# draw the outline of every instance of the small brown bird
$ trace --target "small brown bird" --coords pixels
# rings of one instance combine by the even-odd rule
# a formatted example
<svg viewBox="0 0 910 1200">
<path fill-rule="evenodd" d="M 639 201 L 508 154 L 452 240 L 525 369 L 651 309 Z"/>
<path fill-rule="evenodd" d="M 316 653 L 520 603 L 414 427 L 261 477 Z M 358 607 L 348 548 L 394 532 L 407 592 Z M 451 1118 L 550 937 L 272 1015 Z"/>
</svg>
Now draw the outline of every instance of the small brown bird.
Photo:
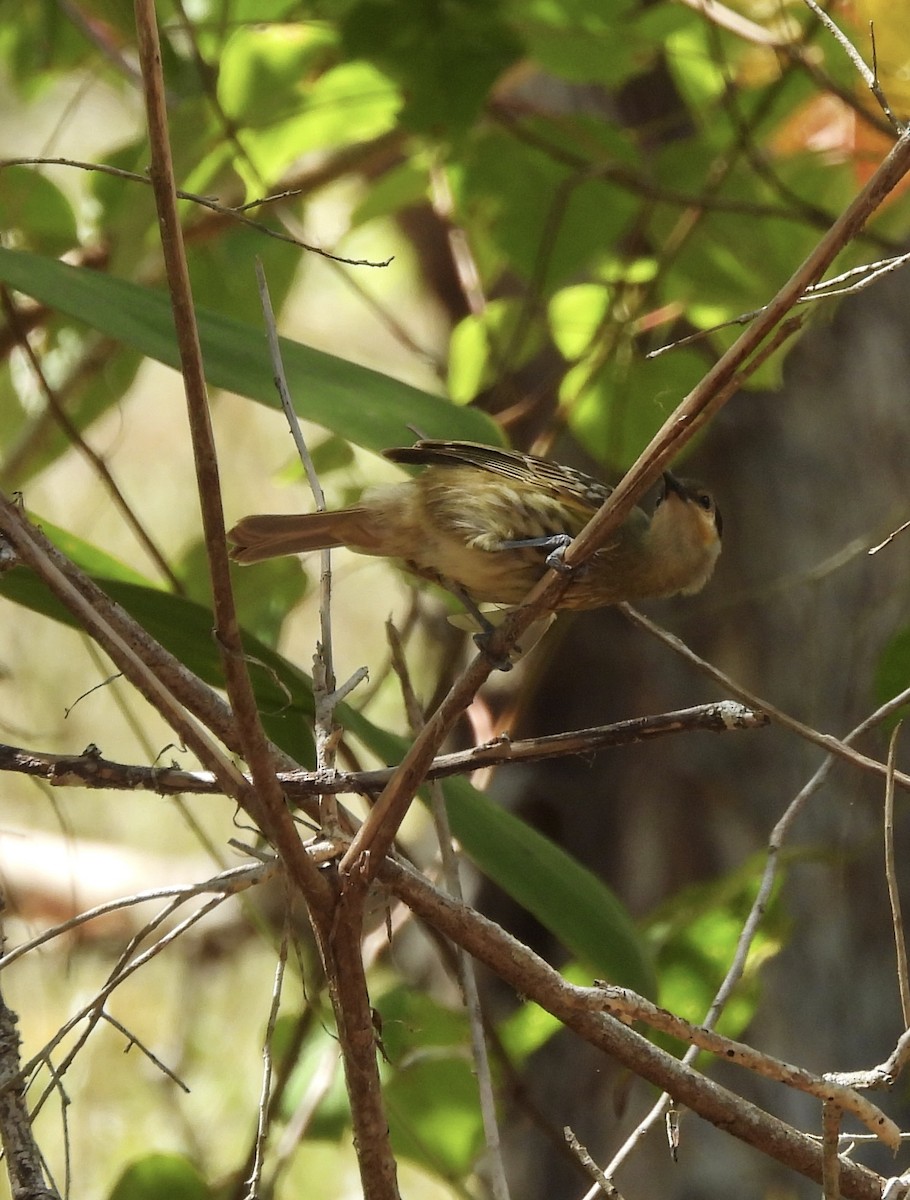
<svg viewBox="0 0 910 1200">
<path fill-rule="evenodd" d="M 480 601 L 517 605 L 550 566 L 558 566 L 560 555 L 608 497 L 612 488 L 579 471 L 530 455 L 469 442 L 420 440 L 412 447 L 384 451 L 390 461 L 426 467 L 416 479 L 368 490 L 358 505 L 340 511 L 294 515 L 245 516 L 229 533 L 232 559 L 245 565 L 278 556 L 341 546 L 360 553 L 396 559 L 412 573 L 445 586 L 467 600 L 472 610 Z M 701 590 L 711 575 L 721 547 L 721 516 L 710 494 L 694 482 L 679 480 L 667 471 L 653 517 L 635 507 L 607 545 L 573 575 L 558 607 L 577 610 Z"/>
</svg>

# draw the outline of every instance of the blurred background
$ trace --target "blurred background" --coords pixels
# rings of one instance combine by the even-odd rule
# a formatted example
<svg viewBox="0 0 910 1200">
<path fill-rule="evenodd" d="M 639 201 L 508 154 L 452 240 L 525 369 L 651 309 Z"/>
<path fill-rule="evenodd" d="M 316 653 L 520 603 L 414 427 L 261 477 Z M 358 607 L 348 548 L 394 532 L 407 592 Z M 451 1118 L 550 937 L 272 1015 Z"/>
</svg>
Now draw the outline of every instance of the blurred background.
<svg viewBox="0 0 910 1200">
<path fill-rule="evenodd" d="M 272 390 L 253 264 L 262 259 L 283 336 L 308 348 L 288 364 L 292 387 L 332 507 L 399 473 L 376 452 L 422 434 L 506 441 L 615 480 L 739 330 L 726 323 L 767 303 L 886 154 L 894 135 L 840 48 L 803 5 L 628 3 L 623 0 L 463 0 L 436 7 L 381 0 L 232 4 L 159 5 L 173 146 L 180 187 L 233 208 L 286 241 L 187 200 L 184 217 L 196 303 L 227 336 L 206 346 L 226 517 L 308 508 L 311 501 Z M 130 5 L 88 2 L 8 10 L 0 28 L 0 218 L 4 296 L 0 480 L 99 579 L 128 575 L 176 637 L 173 600 L 205 606 L 208 589 L 181 381 L 153 340 L 163 279 Z M 867 554 L 910 515 L 910 319 L 905 275 L 897 270 L 855 295 L 806 307 L 804 332 L 768 359 L 678 466 L 709 484 L 724 514 L 724 556 L 703 595 L 650 605 L 647 613 L 744 686 L 816 729 L 842 736 L 908 683 L 908 535 Z M 720 737 L 702 734 L 498 773 L 477 783 L 606 883 L 627 910 L 659 1002 L 698 1022 L 728 966 L 776 821 L 823 760 L 818 748 L 777 728 Z M 47 1071 L 39 1071 L 29 1100 L 49 1091 L 35 1128 L 59 1186 L 102 1197 L 169 1169 L 197 1195 L 240 1196 L 255 1134 L 261 1058 L 285 903 L 279 891 L 221 907 L 116 990 L 108 1010 L 191 1089 L 185 1094 L 112 1024 L 97 1027 L 65 1074 L 66 1120 Z M 724 1028 L 761 1049 L 819 1072 L 870 1067 L 886 1058 L 903 1029 L 883 868 L 881 781 L 839 764 L 790 832 L 776 892 Z M 252 840 L 223 799 L 63 789 L 4 773 L 0 841 L 8 949 L 70 914 L 117 896 L 203 878 L 240 858 L 227 839 Z M 377 934 L 368 945 L 376 1003 L 383 1013 L 390 1106 L 408 1196 L 485 1196 L 482 1143 L 456 990 L 433 942 L 398 914 L 392 948 Z M 0 738 L 27 750 L 76 755 L 93 743 L 112 761 L 195 766 L 164 725 L 80 633 L 49 617 L 18 569 L 0 579 Z M 496 1064 L 510 1183 L 522 1198 L 583 1196 L 588 1183 L 561 1148 L 568 1124 L 603 1164 L 657 1097 L 572 1036 L 535 1025 L 523 1000 L 484 978 L 489 1017 L 500 1023 Z M 490 680 L 452 745 L 502 732 L 529 738 L 718 699 L 722 690 L 614 611 L 564 617 L 522 665 Z M 321 982 L 301 923 L 302 947 L 288 968 L 275 1040 L 282 1074 L 263 1194 L 333 1199 L 361 1194 Z M 338 552 L 335 576 L 335 664 L 340 680 L 367 664 L 371 678 L 350 701 L 379 731 L 408 735 L 383 629 L 389 614 L 404 631 L 414 684 L 429 707 L 469 653 L 444 596 L 414 589 L 388 563 Z M 675 1164 L 657 1126 L 616 1177 L 623 1195 L 710 1199 L 771 1200 L 814 1196 L 816 1188 L 690 1115 Z M 3 996 L 20 1017 L 25 1061 L 97 993 L 139 923 L 130 911 L 46 943 L 2 973 Z M 289 559 L 236 573 L 244 627 L 307 672 L 319 624 L 316 564 Z M 906 114 L 907 31 L 886 6 L 866 0 L 836 15 L 870 61 L 873 22 L 879 79 L 897 115 Z M 477 871 L 475 903 L 561 968 L 593 973 L 543 922 Z M 837 262 L 841 272 L 901 253 L 910 215 L 899 192 Z M 712 1074 L 800 1128 L 818 1133 L 821 1115 L 807 1098 L 711 1063 Z M 425 865 L 435 856 L 424 816 L 416 810 L 405 828 L 405 845 Z M 44 266 L 60 260 L 83 269 L 89 301 Z M 887 1175 L 907 1166 L 864 1146 L 855 1157 Z M 377 745 L 351 738 L 346 764 L 375 765 Z M 895 837 L 903 870 L 907 805 L 898 794 Z M 883 759 L 890 727 L 863 738 L 863 751 Z M 210 649 L 187 616 L 186 659 Z M 902 1080 L 885 1104 L 898 1121 L 907 1109 Z M 136 285 L 107 303 L 110 279 Z"/>
</svg>

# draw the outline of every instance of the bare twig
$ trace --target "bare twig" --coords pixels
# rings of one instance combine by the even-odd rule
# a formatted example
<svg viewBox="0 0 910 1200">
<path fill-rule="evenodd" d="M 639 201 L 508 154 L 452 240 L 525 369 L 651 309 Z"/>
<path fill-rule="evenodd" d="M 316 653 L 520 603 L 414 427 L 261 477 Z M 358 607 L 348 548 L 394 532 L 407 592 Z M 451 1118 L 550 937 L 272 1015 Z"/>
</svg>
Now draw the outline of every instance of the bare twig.
<svg viewBox="0 0 910 1200">
<path fill-rule="evenodd" d="M 246 1200 L 254 1200 L 261 1195 L 260 1188 L 264 1159 L 265 1146 L 269 1130 L 271 1108 L 270 1104 L 274 1063 L 272 1043 L 279 1013 L 290 936 L 289 921 L 290 908 L 288 895 L 286 897 L 285 921 L 276 966 L 270 1007 L 262 1047 L 263 1072 L 253 1159 L 247 1183 Z"/>
<path fill-rule="evenodd" d="M 823 1193 L 824 1200 L 840 1200 L 840 1175 L 839 1136 L 842 1117 L 842 1110 L 835 1100 L 825 1100 L 822 1105 Z"/>
<path fill-rule="evenodd" d="M 490 1188 L 494 1200 L 509 1200 L 510 1195 L 502 1154 L 501 1141 L 496 1113 L 496 1099 L 486 1042 L 480 997 L 472 962 L 469 955 L 460 947 L 455 947 L 464 1006 L 468 1019 L 475 1073 L 477 1079 L 487 1155 L 484 1174 L 489 1176 Z M 441 783 L 435 781 L 430 784 L 431 812 L 439 846 L 445 884 L 447 892 L 459 901 L 464 900 L 457 855 L 453 841 Z M 399 680 L 412 733 L 418 732 L 423 723 L 423 714 L 413 688 L 398 632 L 390 619 L 386 625 L 392 666 Z"/>
<path fill-rule="evenodd" d="M 899 722 L 891 734 L 888 755 L 888 770 L 885 791 L 884 826 L 884 854 L 885 870 L 895 943 L 899 992 L 903 1019 L 905 1029 L 910 1029 L 910 972 L 908 966 L 906 945 L 899 888 L 897 880 L 894 845 L 894 769 L 897 740 L 902 726 Z"/>
<path fill-rule="evenodd" d="M 627 989 L 608 984 L 599 984 L 604 996 L 605 1010 L 624 1019 L 641 1021 L 654 1029 L 690 1043 L 692 1047 L 705 1051 L 754 1073 L 837 1105 L 857 1118 L 890 1149 L 896 1150 L 900 1143 L 900 1128 L 876 1106 L 848 1086 L 839 1083 L 827 1075 L 817 1076 L 799 1067 L 758 1051 L 745 1044 L 723 1036 L 704 1026 L 695 1026 Z"/>
<path fill-rule="evenodd" d="M 206 893 L 215 893 L 225 898 L 264 882 L 274 876 L 278 868 L 277 860 L 243 865 L 230 869 L 210 879 L 192 884 L 151 889 L 101 904 L 59 923 L 17 946 L 0 957 L 0 973 L 19 958 L 65 933 L 70 932 L 91 921 L 129 907 L 167 898 L 176 899 L 181 903 Z"/>
<path fill-rule="evenodd" d="M 332 582 L 331 551 L 323 548 L 320 555 L 320 638 L 317 644 L 313 670 L 313 689 L 315 713 L 315 736 L 317 773 L 328 773 L 334 768 L 337 728 L 335 724 L 335 708 L 338 698 L 334 669 L 331 609 Z M 324 512 L 326 507 L 325 496 L 293 404 L 284 368 L 275 318 L 262 262 L 256 258 L 257 283 L 264 316 L 275 383 L 283 410 L 312 493 L 317 511 Z M 340 829 L 338 812 L 331 793 L 323 793 L 320 797 L 321 824 L 327 835 L 334 836 Z"/>
<path fill-rule="evenodd" d="M 701 731 L 719 733 L 762 728 L 770 723 L 764 713 L 730 701 L 720 701 L 648 717 L 634 718 L 608 725 L 513 741 L 506 734 L 477 747 L 436 757 L 427 772 L 428 779 L 471 774 L 483 768 L 574 756 L 589 757 L 605 749 L 629 745 L 663 736 Z M 223 790 L 212 773 L 180 770 L 177 766 L 153 767 L 117 763 L 93 752 L 69 755 L 33 751 L 0 743 L 0 770 L 42 778 L 52 785 L 116 790 L 151 791 L 161 795 L 188 794 L 218 794 Z M 368 771 L 345 772 L 334 769 L 329 776 L 297 769 L 279 772 L 278 777 L 288 797 L 297 803 L 324 792 L 362 794 L 377 793 L 391 780 L 395 767 Z"/>
<path fill-rule="evenodd" d="M 610 1180 L 597 1165 L 587 1149 L 579 1140 L 570 1127 L 566 1126 L 564 1130 L 566 1141 L 576 1158 L 594 1181 L 594 1188 L 586 1195 L 585 1200 L 590 1196 L 604 1195 L 613 1200 L 622 1200 L 622 1196 Z"/>
<path fill-rule="evenodd" d="M 889 534 L 885 539 L 867 551 L 868 555 L 874 555 L 886 547 L 900 534 L 906 531 L 910 526 L 910 520 L 903 523 Z"/>
<path fill-rule="evenodd" d="M 847 54 L 853 66 L 875 98 L 892 127 L 898 135 L 903 136 L 907 127 L 894 114 L 877 78 L 877 72 L 870 69 L 852 43 L 831 18 L 814 0 L 802 0 Z"/>
<path fill-rule="evenodd" d="M 788 729 L 800 737 L 845 760 L 883 779 L 887 779 L 888 769 L 886 765 L 853 749 L 849 739 L 840 739 L 821 732 L 791 716 L 769 702 L 764 701 L 737 683 L 728 675 L 693 652 L 682 640 L 661 627 L 628 605 L 619 605 L 620 610 L 634 624 L 648 632 L 695 666 L 703 674 L 712 679 L 745 704 L 765 713 L 771 721 Z M 910 775 L 894 770 L 893 775 L 895 783 L 905 789 L 910 789 Z M 896 697 L 876 712 L 894 712 L 905 702 Z"/>
<path fill-rule="evenodd" d="M 379 261 L 352 259 L 337 255 L 245 216 L 243 209 L 297 194 L 293 189 L 276 197 L 266 197 L 237 208 L 224 205 L 211 198 L 175 188 L 174 194 L 179 199 L 192 202 L 221 216 L 249 227 L 264 235 L 290 244 L 333 261 L 349 266 L 382 268 L 388 266 L 393 259 Z M 9 166 L 57 165 L 110 175 L 123 180 L 149 186 L 151 182 L 150 176 L 133 172 L 107 164 L 87 162 L 57 157 L 0 158 L 0 170 Z"/>
<path fill-rule="evenodd" d="M 806 293 L 795 302 L 800 305 L 857 294 L 865 290 L 881 278 L 904 267 L 910 260 L 910 254 L 903 254 L 854 268 L 828 280 L 823 280 L 806 289 Z M 702 329 L 647 352 L 646 358 L 653 359 L 673 350 L 684 348 L 727 328 L 746 324 L 761 314 L 767 306 L 744 313 L 715 325 Z"/>
<path fill-rule="evenodd" d="M 58 1191 L 46 1182 L 40 1150 L 33 1136 L 30 1115 L 22 1086 L 7 1086 L 7 1082 L 20 1079 L 22 1074 L 19 1059 L 20 1040 L 17 1028 L 17 1019 L 0 994 L 0 1134 L 13 1200 L 27 1197 L 31 1200 L 60 1200 Z"/>
</svg>

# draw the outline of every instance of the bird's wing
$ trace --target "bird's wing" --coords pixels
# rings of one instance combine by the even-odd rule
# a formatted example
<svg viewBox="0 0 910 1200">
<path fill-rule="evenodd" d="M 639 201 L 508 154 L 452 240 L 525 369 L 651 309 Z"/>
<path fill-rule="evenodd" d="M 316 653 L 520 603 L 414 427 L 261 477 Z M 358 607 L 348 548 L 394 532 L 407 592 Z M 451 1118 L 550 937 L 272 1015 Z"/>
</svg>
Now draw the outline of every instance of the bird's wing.
<svg viewBox="0 0 910 1200">
<path fill-rule="evenodd" d="M 383 455 L 396 463 L 426 466 L 470 466 L 535 488 L 549 494 L 568 506 L 587 511 L 600 507 L 613 489 L 583 472 L 531 455 L 466 441 L 423 440 L 413 446 L 386 450 Z"/>
</svg>

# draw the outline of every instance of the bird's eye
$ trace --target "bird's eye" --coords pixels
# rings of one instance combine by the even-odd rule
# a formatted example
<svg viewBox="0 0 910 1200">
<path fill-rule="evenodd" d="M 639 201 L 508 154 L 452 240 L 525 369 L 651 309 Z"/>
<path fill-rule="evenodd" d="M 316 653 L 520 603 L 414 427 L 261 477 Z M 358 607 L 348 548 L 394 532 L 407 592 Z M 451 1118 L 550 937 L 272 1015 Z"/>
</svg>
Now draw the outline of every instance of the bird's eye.
<svg viewBox="0 0 910 1200">
<path fill-rule="evenodd" d="M 712 498 L 706 493 L 699 493 L 697 497 L 697 503 L 706 511 L 711 511 L 713 504 Z"/>
</svg>

